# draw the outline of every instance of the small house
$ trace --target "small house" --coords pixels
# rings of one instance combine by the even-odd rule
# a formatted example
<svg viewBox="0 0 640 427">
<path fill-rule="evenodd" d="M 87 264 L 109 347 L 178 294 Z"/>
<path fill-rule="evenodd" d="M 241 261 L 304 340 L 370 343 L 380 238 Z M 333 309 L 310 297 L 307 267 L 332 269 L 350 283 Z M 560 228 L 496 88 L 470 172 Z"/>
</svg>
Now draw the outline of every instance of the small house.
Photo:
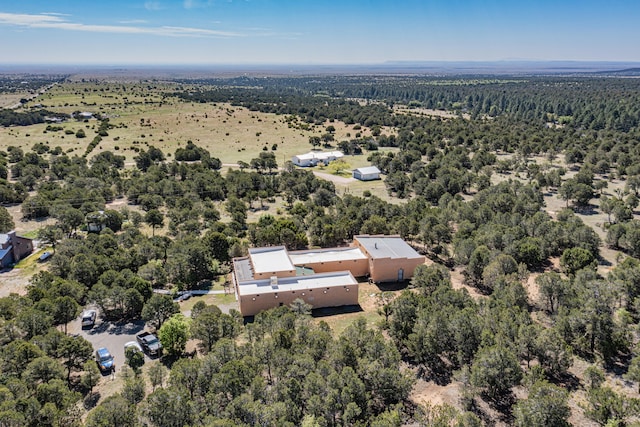
<svg viewBox="0 0 640 427">
<path fill-rule="evenodd" d="M 292 162 L 297 166 L 304 167 L 315 166 L 317 163 L 315 153 L 310 152 L 310 153 L 303 154 L 297 155 L 292 157 Z"/>
<path fill-rule="evenodd" d="M 367 181 L 380 179 L 380 175 L 381 171 L 375 166 L 366 167 L 358 168 L 353 170 L 353 178 L 363 181 Z"/>
<path fill-rule="evenodd" d="M 344 154 L 340 151 L 332 151 L 328 152 L 311 152 L 304 154 L 297 155 L 292 157 L 292 162 L 297 166 L 304 167 L 315 166 L 319 163 L 323 163 L 326 165 L 335 160 L 343 158 Z"/>
<path fill-rule="evenodd" d="M 5 268 L 16 263 L 28 255 L 33 251 L 33 244 L 31 239 L 17 235 L 15 231 L 4 234 L 0 234 L 0 268 Z"/>
</svg>

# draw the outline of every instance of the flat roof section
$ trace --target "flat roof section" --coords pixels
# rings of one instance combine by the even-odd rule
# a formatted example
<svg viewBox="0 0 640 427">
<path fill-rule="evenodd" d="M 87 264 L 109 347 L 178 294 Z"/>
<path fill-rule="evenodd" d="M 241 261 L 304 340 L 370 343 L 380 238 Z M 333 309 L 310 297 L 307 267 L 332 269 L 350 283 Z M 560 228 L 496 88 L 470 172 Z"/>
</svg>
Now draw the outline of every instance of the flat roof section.
<svg viewBox="0 0 640 427">
<path fill-rule="evenodd" d="M 311 289 L 317 289 L 354 285 L 358 283 L 349 271 L 315 274 L 307 276 L 296 276 L 292 277 L 278 278 L 276 285 L 272 285 L 272 281 L 268 279 L 238 283 L 238 294 L 242 296 L 251 295 L 270 294 L 279 292 L 294 291 L 301 291 Z"/>
<path fill-rule="evenodd" d="M 292 271 L 296 269 L 288 255 L 286 248 L 283 246 L 275 246 L 273 247 L 265 247 L 249 249 L 249 255 L 253 268 L 254 274 L 261 274 L 282 271 Z"/>
<path fill-rule="evenodd" d="M 253 273 L 251 267 L 251 263 L 248 257 L 242 258 L 234 258 L 233 261 L 234 269 L 234 273 L 238 281 L 242 282 L 243 281 L 251 280 L 253 277 Z"/>
<path fill-rule="evenodd" d="M 324 250 L 322 249 L 290 252 L 289 256 L 294 265 L 300 266 L 310 264 L 324 262 L 345 261 L 363 259 L 367 259 L 367 257 L 359 248 L 349 247 L 343 248 L 332 248 Z"/>
<path fill-rule="evenodd" d="M 371 236 L 363 235 L 361 236 L 354 236 L 354 240 L 357 240 L 365 248 L 372 258 L 408 258 L 406 259 L 422 258 L 423 256 L 418 253 L 399 236 Z"/>
</svg>

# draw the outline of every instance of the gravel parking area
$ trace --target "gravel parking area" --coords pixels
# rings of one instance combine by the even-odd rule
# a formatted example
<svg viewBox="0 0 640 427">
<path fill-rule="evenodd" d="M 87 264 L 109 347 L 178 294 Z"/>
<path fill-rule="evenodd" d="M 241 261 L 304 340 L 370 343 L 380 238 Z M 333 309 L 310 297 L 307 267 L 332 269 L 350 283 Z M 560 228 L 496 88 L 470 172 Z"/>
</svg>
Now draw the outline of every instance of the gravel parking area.
<svg viewBox="0 0 640 427">
<path fill-rule="evenodd" d="M 114 358 L 117 372 L 125 364 L 124 343 L 131 341 L 136 341 L 136 335 L 144 330 L 145 323 L 143 320 L 127 323 L 119 323 L 105 322 L 98 319 L 93 328 L 81 328 L 79 317 L 68 325 L 68 332 L 71 334 L 76 334 L 85 338 L 93 345 L 94 351 L 101 347 L 106 347 L 110 352 Z M 151 360 L 145 354 L 145 360 Z"/>
</svg>

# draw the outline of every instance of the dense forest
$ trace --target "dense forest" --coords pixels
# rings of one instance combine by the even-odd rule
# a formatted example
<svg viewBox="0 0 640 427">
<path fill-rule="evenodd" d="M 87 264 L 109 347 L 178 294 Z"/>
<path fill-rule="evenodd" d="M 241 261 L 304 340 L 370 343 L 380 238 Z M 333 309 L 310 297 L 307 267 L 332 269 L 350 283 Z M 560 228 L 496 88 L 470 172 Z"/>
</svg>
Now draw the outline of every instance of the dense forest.
<svg viewBox="0 0 640 427">
<path fill-rule="evenodd" d="M 373 193 L 339 195 L 334 184 L 288 162 L 279 165 L 272 150 L 256 151 L 253 161 L 225 170 L 215 153 L 191 141 L 169 154 L 150 144 L 137 150 L 133 165 L 126 167 L 124 157 L 90 143 L 81 157 L 41 143 L 26 150 L 11 145 L 0 152 L 0 203 L 20 205 L 24 219 L 50 219 L 37 236 L 55 252 L 46 270 L 33 276 L 26 294 L 0 298 L 1 425 L 79 425 L 324 426 L 477 425 L 560 426 L 581 420 L 598 425 L 624 425 L 638 421 L 640 369 L 637 328 L 640 317 L 640 224 L 636 211 L 640 189 L 639 110 L 640 81 L 633 79 L 573 77 L 494 79 L 481 76 L 470 78 L 330 76 L 323 77 L 180 80 L 170 96 L 190 102 L 230 104 L 284 116 L 290 126 L 329 128 L 335 121 L 372 130 L 368 136 L 324 143 L 350 153 L 358 152 L 383 171 L 388 200 Z M 244 255 L 250 246 L 283 245 L 290 249 L 346 245 L 357 234 L 399 234 L 429 258 L 410 281 L 390 291 L 380 288 L 379 322 L 373 327 L 359 317 L 341 332 L 335 332 L 304 303 L 263 312 L 247 323 L 235 309 L 227 313 L 201 302 L 185 317 L 171 297 L 153 291 L 162 288 L 195 289 L 230 272 L 230 258 Z M 90 401 L 99 377 L 89 341 L 66 333 L 66 326 L 88 303 L 97 306 L 105 322 L 142 320 L 157 329 L 167 354 L 142 373 L 134 357 L 128 359 L 123 388 L 91 408 Z M 457 405 L 421 405 L 409 398 L 416 381 L 460 385 Z M 605 214 L 604 239 L 581 218 L 596 212 Z M 283 208 L 250 221 L 248 213 L 281 199 Z M 0 207 L 0 232 L 11 230 L 15 224 L 5 208 Z M 616 251 L 619 261 L 603 273 L 604 249 Z M 563 200 L 563 208 L 550 214 L 544 205 L 550 196 Z M 424 114 L 424 108 L 455 112 L 451 119 Z M 95 137 L 110 130 L 109 119 L 100 118 Z M 108 203 L 123 198 L 129 205 L 111 210 Z M 196 354 L 185 351 L 188 339 L 198 342 Z M 452 273 L 462 272 L 463 285 L 453 286 Z M 635 387 L 623 389 L 610 379 L 621 378 Z M 399 103 L 411 108 L 401 112 L 392 108 Z M 609 189 L 614 178 L 625 185 Z M 588 366 L 577 374 L 574 365 Z"/>
</svg>

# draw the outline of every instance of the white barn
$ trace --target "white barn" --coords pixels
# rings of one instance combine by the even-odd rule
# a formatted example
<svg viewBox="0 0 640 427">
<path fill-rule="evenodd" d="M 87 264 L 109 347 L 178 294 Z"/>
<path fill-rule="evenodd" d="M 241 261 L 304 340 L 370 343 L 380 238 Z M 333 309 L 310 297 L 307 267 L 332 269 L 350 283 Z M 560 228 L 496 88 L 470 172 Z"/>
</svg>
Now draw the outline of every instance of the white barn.
<svg viewBox="0 0 640 427">
<path fill-rule="evenodd" d="M 306 167 L 311 166 L 315 166 L 321 162 L 327 164 L 335 160 L 340 159 L 345 156 L 342 152 L 338 151 L 333 151 L 329 152 L 311 152 L 299 155 L 293 156 L 291 161 L 297 166 Z"/>
<path fill-rule="evenodd" d="M 354 169 L 352 173 L 353 178 L 363 181 L 375 180 L 380 179 L 380 175 L 381 171 L 375 166 L 371 166 L 369 167 L 365 167 Z"/>
</svg>

